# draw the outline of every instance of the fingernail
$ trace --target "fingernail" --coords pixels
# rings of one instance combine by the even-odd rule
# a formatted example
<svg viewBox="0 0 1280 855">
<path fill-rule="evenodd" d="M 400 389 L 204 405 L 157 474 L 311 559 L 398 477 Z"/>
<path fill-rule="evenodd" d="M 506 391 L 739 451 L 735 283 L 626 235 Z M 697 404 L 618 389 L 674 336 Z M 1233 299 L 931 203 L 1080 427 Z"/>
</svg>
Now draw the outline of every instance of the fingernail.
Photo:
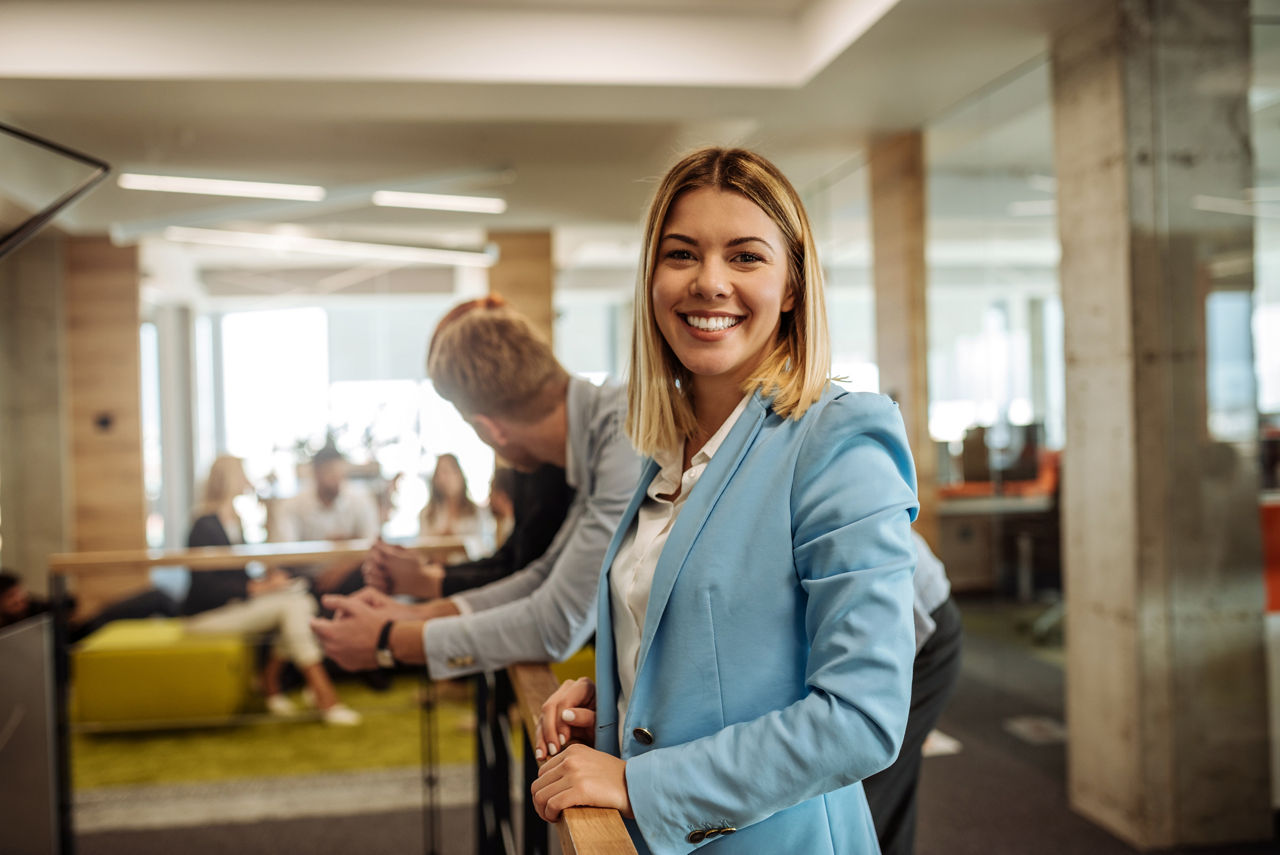
<svg viewBox="0 0 1280 855">
<path fill-rule="evenodd" d="M 535 757 L 537 760 L 541 760 L 544 758 L 544 754 L 543 749 L 539 748 L 535 750 Z"/>
<path fill-rule="evenodd" d="M 571 722 L 575 720 L 576 717 L 574 711 L 567 709 L 562 712 L 562 719 L 565 721 Z"/>
<path fill-rule="evenodd" d="M 567 741 L 567 736 L 564 734 L 560 734 L 559 739 L 561 747 L 565 745 Z"/>
<path fill-rule="evenodd" d="M 554 756 L 557 751 L 557 747 L 554 743 L 548 746 L 548 751 L 550 755 Z"/>
</svg>

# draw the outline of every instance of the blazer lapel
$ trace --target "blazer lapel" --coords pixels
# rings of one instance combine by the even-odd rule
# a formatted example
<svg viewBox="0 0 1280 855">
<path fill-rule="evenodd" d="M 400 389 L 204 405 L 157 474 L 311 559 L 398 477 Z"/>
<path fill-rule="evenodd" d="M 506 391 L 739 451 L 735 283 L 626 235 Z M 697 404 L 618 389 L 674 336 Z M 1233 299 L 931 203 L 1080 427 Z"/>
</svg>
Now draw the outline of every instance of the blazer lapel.
<svg viewBox="0 0 1280 855">
<path fill-rule="evenodd" d="M 687 497 L 659 558 L 653 579 L 646 611 L 637 670 L 637 684 L 650 647 L 675 582 L 708 516 L 761 429 L 768 410 L 757 391 Z M 651 475 L 644 482 L 645 488 L 652 479 Z"/>
<path fill-rule="evenodd" d="M 616 653 L 613 634 L 610 589 L 610 577 L 613 564 L 622 541 L 634 521 L 645 498 L 648 486 L 659 470 L 658 464 L 650 458 L 643 466 L 638 488 L 620 520 L 604 559 L 597 596 L 597 609 L 598 621 L 596 635 L 597 709 L 598 727 L 602 728 L 614 723 L 617 716 L 617 694 Z M 616 754 L 618 746 L 616 736 L 612 740 L 612 753 Z"/>
</svg>

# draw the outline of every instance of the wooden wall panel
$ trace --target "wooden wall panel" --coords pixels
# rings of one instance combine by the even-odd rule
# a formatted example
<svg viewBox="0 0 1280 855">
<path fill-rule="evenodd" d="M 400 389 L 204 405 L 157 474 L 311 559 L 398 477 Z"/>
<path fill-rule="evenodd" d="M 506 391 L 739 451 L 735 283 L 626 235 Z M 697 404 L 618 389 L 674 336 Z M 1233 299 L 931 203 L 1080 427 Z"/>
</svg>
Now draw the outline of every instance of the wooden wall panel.
<svg viewBox="0 0 1280 855">
<path fill-rule="evenodd" d="M 489 271 L 489 292 L 501 295 L 512 308 L 528 317 L 538 329 L 542 330 L 549 340 L 553 340 L 554 324 L 553 293 L 554 271 L 551 236 L 549 231 L 528 232 L 492 232 L 488 238 L 499 247 L 499 260 Z"/>
<path fill-rule="evenodd" d="M 146 497 L 144 489 L 141 433 L 138 258 L 136 248 L 117 248 L 104 238 L 74 238 L 67 240 L 64 317 L 67 364 L 66 391 L 70 424 L 72 504 L 72 544 L 75 552 L 145 548 Z M 82 610 L 91 610 L 97 604 L 148 584 L 145 572 L 107 578 L 78 590 Z"/>
</svg>

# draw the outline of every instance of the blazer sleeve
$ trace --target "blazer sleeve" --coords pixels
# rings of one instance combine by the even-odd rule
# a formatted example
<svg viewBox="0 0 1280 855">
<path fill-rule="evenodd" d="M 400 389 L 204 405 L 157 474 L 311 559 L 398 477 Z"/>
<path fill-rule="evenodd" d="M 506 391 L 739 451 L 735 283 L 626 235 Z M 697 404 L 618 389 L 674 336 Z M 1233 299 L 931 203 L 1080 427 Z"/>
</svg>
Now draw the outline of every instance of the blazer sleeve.
<svg viewBox="0 0 1280 855">
<path fill-rule="evenodd" d="M 818 412 L 803 439 L 791 485 L 792 553 L 799 583 L 806 592 L 804 623 L 810 646 L 805 672 L 806 695 L 789 705 L 683 745 L 660 748 L 629 758 L 626 767 L 629 794 L 639 827 L 653 852 L 687 852 L 696 847 L 685 839 L 690 830 L 720 824 L 743 829 L 786 808 L 870 776 L 891 764 L 901 746 L 909 705 L 913 656 L 912 573 L 917 559 L 909 529 L 918 509 L 913 466 L 897 406 L 882 396 L 841 395 Z"/>
</svg>

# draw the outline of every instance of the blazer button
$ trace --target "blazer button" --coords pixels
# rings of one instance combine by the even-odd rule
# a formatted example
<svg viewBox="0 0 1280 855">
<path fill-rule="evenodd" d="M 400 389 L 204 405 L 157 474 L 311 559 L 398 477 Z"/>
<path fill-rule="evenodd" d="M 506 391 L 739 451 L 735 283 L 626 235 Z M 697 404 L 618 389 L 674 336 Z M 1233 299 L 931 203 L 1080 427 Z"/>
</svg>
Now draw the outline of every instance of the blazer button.
<svg viewBox="0 0 1280 855">
<path fill-rule="evenodd" d="M 647 728 L 635 728 L 633 731 L 633 737 L 640 743 L 647 746 L 654 744 L 654 736 Z"/>
<path fill-rule="evenodd" d="M 694 830 L 688 834 L 686 840 L 691 844 L 699 844 L 706 838 L 706 832 L 702 830 Z"/>
<path fill-rule="evenodd" d="M 719 829 L 719 833 L 723 835 L 727 835 L 736 832 L 737 829 L 733 827 L 729 827 L 725 828 Z"/>
<path fill-rule="evenodd" d="M 710 839 L 721 833 L 723 829 L 713 829 L 715 828 L 706 830 L 705 834 L 704 839 Z"/>
</svg>

